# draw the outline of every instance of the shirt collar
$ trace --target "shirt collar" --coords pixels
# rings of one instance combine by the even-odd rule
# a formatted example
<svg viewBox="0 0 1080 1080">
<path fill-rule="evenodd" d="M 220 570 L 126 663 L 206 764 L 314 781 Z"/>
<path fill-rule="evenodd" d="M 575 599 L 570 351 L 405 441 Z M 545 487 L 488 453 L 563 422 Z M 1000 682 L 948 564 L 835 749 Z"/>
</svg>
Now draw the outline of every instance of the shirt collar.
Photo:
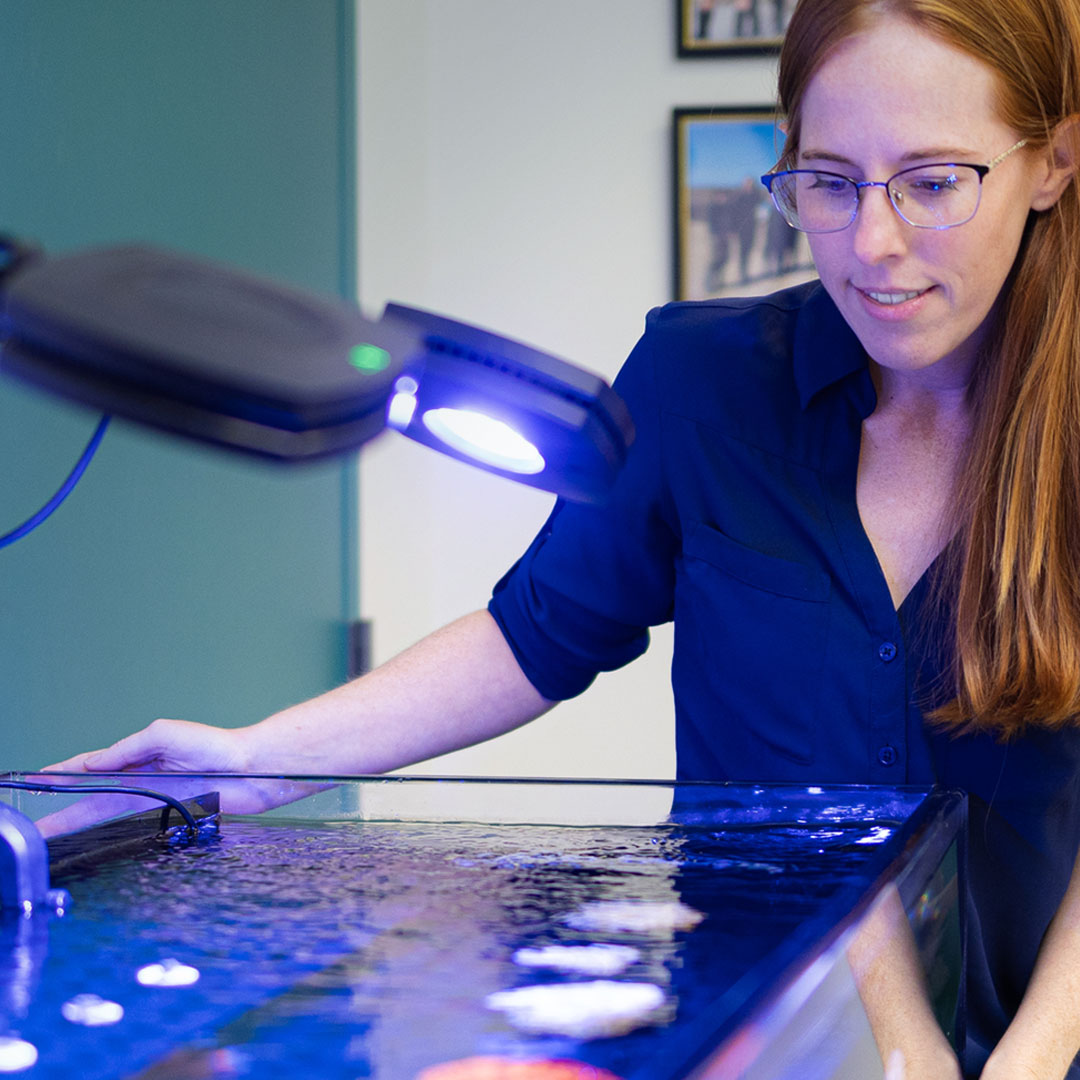
<svg viewBox="0 0 1080 1080">
<path fill-rule="evenodd" d="M 866 372 L 868 377 L 867 356 L 858 339 L 846 322 L 822 285 L 817 281 L 799 312 L 795 329 L 794 348 L 794 370 L 801 406 L 805 410 L 812 398 L 822 390 L 858 371 Z"/>
</svg>

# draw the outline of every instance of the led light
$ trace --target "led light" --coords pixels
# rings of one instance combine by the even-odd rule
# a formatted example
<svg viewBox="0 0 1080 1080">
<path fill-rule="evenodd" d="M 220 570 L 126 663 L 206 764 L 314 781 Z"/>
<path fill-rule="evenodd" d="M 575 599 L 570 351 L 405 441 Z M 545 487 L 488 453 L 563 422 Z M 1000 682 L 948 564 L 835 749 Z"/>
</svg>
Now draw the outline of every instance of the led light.
<svg viewBox="0 0 1080 1080">
<path fill-rule="evenodd" d="M 394 391 L 388 403 L 387 410 L 387 422 L 389 426 L 402 431 L 407 429 L 412 420 L 417 405 L 416 394 L 418 390 L 418 385 L 415 379 L 410 376 L 403 376 L 394 383 Z"/>
<path fill-rule="evenodd" d="M 170 958 L 157 963 L 150 964 L 140 968 L 136 975 L 137 981 L 144 986 L 167 987 L 175 987 L 193 985 L 200 977 L 200 972 L 195 968 Z"/>
<path fill-rule="evenodd" d="M 0 1037 L 0 1073 L 12 1073 L 19 1072 L 29 1069 L 38 1061 L 38 1050 L 30 1043 L 15 1037 Z"/>
<path fill-rule="evenodd" d="M 482 463 L 523 475 L 536 475 L 545 469 L 545 461 L 534 445 L 505 423 L 475 411 L 449 408 L 438 408 L 423 413 L 423 423 L 430 432 L 453 449 Z"/>
<path fill-rule="evenodd" d="M 350 349 L 348 358 L 350 365 L 361 371 L 375 373 L 383 371 L 391 364 L 391 354 L 377 345 L 362 343 L 354 346 Z"/>
</svg>

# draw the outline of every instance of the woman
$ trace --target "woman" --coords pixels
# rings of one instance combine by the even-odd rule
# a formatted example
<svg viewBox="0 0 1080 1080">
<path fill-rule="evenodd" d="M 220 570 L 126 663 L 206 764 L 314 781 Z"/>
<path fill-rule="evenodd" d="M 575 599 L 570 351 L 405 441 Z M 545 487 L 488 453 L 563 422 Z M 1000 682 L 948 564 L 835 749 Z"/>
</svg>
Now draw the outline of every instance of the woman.
<svg viewBox="0 0 1080 1080">
<path fill-rule="evenodd" d="M 673 618 L 679 777 L 893 784 L 938 782 L 970 792 L 971 924 L 965 1076 L 1061 1078 L 1080 1045 L 1080 874 L 1072 871 L 1080 838 L 1080 464 L 1080 205 L 1074 178 L 1080 153 L 1080 8 L 1069 0 L 801 0 L 789 27 L 781 60 L 781 105 L 790 125 L 782 163 L 766 181 L 789 222 L 807 231 L 822 281 L 761 299 L 671 305 L 656 312 L 617 382 L 638 424 L 638 440 L 610 504 L 600 509 L 560 505 L 526 554 L 497 586 L 488 610 L 464 618 L 363 679 L 235 732 L 167 720 L 66 766 L 329 773 L 383 771 L 490 737 L 532 719 L 646 648 L 649 626 Z M 901 1049 L 909 1078 L 960 1075 L 944 1042 L 898 1030 L 879 1033 L 885 1058 Z"/>
</svg>

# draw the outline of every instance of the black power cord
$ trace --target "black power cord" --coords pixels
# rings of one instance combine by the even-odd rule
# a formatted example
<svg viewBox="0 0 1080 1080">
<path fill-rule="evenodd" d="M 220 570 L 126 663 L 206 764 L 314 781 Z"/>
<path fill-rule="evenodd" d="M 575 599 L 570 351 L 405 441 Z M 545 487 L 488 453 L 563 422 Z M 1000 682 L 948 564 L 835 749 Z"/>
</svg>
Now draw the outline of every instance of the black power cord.
<svg viewBox="0 0 1080 1080">
<path fill-rule="evenodd" d="M 103 785 L 99 784 L 83 785 L 56 785 L 5 780 L 0 780 L 0 788 L 23 790 L 33 792 L 64 794 L 102 793 L 135 795 L 153 799 L 166 804 L 163 819 L 163 827 L 167 820 L 168 810 L 173 808 L 184 820 L 186 829 L 195 837 L 199 831 L 198 822 L 188 809 L 178 800 L 168 795 L 148 789 L 122 785 Z"/>
</svg>

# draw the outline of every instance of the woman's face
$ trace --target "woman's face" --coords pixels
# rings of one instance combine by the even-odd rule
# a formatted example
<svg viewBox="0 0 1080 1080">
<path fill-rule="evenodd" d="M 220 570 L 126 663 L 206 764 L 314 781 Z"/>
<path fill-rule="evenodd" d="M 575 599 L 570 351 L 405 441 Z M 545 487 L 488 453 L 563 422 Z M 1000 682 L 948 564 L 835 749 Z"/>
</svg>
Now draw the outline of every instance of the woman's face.
<svg viewBox="0 0 1080 1080">
<path fill-rule="evenodd" d="M 862 189 L 856 222 L 841 232 L 810 235 L 810 244 L 822 282 L 873 360 L 886 369 L 929 376 L 948 385 L 964 385 L 990 311 L 1015 260 L 1029 210 L 1040 201 L 1039 157 L 1022 148 L 1008 156 L 985 177 L 978 212 L 968 223 L 944 231 L 913 227 L 897 216 L 883 187 Z M 986 164 L 1018 142 L 1018 134 L 999 119 L 994 108 L 995 74 L 981 62 L 900 18 L 886 15 L 866 31 L 847 39 L 831 54 L 810 82 L 803 100 L 798 168 L 821 168 L 860 180 L 885 181 L 902 168 L 938 162 Z"/>
</svg>

